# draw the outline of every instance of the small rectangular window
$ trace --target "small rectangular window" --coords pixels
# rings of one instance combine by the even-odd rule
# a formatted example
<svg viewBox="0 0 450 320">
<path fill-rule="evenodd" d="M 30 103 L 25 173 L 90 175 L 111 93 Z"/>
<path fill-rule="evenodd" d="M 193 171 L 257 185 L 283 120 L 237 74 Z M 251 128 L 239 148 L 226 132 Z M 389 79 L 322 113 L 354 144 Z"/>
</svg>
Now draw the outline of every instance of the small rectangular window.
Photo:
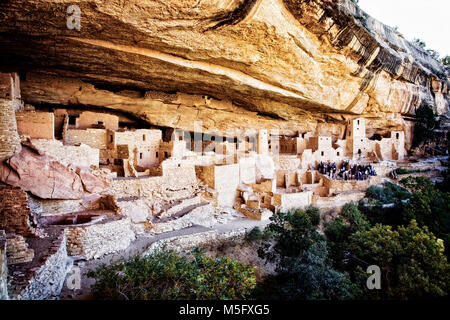
<svg viewBox="0 0 450 320">
<path fill-rule="evenodd" d="M 156 152 L 156 158 L 159 158 L 159 154 L 160 153 Z"/>
<path fill-rule="evenodd" d="M 140 153 L 140 159 L 144 158 L 143 157 L 143 153 Z"/>
<path fill-rule="evenodd" d="M 144 133 L 143 137 L 143 141 L 146 141 L 146 137 Z"/>
<path fill-rule="evenodd" d="M 76 123 L 76 116 L 69 115 L 69 125 L 75 125 Z"/>
</svg>

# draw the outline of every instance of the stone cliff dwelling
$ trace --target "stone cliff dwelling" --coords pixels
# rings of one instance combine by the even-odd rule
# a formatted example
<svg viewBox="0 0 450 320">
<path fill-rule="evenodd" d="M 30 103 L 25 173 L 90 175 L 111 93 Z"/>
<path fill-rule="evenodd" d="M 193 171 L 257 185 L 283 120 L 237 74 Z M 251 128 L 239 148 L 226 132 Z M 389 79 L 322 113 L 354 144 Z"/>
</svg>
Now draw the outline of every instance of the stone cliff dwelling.
<svg viewBox="0 0 450 320">
<path fill-rule="evenodd" d="M 21 34 L 30 34 L 36 17 L 15 24 L 12 1 L 31 11 L 32 4 L 20 0 L 1 2 L 0 9 L 6 19 L 0 28 L 0 40 L 8 45 L 1 52 L 0 73 L 0 298 L 21 299 L 46 299 L 59 297 L 74 261 L 90 261 L 125 252 L 136 243 L 163 233 L 171 234 L 192 226 L 209 228 L 239 220 L 248 223 L 267 221 L 274 212 L 313 205 L 325 210 L 339 207 L 350 201 L 360 201 L 369 186 L 382 184 L 396 167 L 409 162 L 415 111 L 423 102 L 432 105 L 442 115 L 448 114 L 450 79 L 435 76 L 443 69 L 408 44 L 361 29 L 356 22 L 347 28 L 322 8 L 325 0 L 299 1 L 298 7 L 291 1 L 259 0 L 245 21 L 216 28 L 209 17 L 236 9 L 237 3 L 220 4 L 210 1 L 202 2 L 199 15 L 207 15 L 190 26 L 180 39 L 164 26 L 151 36 L 137 21 L 147 21 L 141 12 L 160 12 L 155 1 L 129 1 L 131 7 L 145 6 L 148 10 L 129 10 L 116 17 L 106 4 L 81 8 L 86 17 L 80 32 L 49 27 L 39 38 L 35 34 L 22 44 L 3 30 L 14 30 Z M 104 28 L 91 32 L 89 28 L 107 24 L 112 14 L 115 32 L 124 39 L 132 32 L 137 39 L 118 43 Z M 61 5 L 45 0 L 41 16 L 65 18 Z M 173 19 L 191 24 L 176 1 L 167 1 L 180 16 Z M 355 21 L 353 3 L 345 0 L 346 9 L 338 12 Z M 259 49 L 261 36 L 277 46 Z M 417 59 L 411 63 L 402 52 L 413 52 Z M 409 46 L 399 53 L 391 49 L 393 45 Z M 50 34 L 58 34 L 59 40 L 50 39 Z M 278 18 L 271 10 L 283 12 Z M 220 31 L 215 39 L 208 36 Z M 155 28 L 162 21 L 155 19 Z M 35 47 L 32 52 L 23 48 Z"/>
</svg>

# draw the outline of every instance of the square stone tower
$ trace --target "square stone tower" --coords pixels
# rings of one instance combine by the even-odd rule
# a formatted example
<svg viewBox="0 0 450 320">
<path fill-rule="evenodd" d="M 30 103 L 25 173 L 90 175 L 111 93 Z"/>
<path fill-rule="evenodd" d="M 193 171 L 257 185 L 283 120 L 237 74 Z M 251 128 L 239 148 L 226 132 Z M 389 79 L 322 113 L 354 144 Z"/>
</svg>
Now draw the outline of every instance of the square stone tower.
<svg viewBox="0 0 450 320">
<path fill-rule="evenodd" d="M 269 151 L 268 144 L 268 130 L 259 130 L 257 140 L 257 150 L 258 154 L 268 154 L 268 149 Z"/>
<path fill-rule="evenodd" d="M 405 135 L 403 131 L 392 131 L 391 134 L 391 139 L 394 149 L 393 159 L 396 160 L 403 160 L 405 156 Z"/>
<path fill-rule="evenodd" d="M 348 121 L 346 138 L 347 144 L 347 152 L 353 159 L 357 159 L 361 157 L 366 157 L 367 155 L 369 144 L 366 137 L 366 133 L 365 118 L 357 118 Z"/>
</svg>

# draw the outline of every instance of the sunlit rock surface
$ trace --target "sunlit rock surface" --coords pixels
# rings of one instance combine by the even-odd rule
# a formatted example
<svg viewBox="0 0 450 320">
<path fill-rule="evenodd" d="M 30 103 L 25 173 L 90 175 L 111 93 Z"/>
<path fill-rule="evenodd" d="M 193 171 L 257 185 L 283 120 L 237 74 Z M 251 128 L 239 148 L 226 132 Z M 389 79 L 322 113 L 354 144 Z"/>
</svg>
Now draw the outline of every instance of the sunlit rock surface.
<svg viewBox="0 0 450 320">
<path fill-rule="evenodd" d="M 448 71 L 423 50 L 406 41 L 399 33 L 368 16 L 348 0 L 216 0 L 114 1 L 86 0 L 76 1 L 81 10 L 81 31 L 66 28 L 67 8 L 72 2 L 59 0 L 12 0 L 0 2 L 0 67 L 22 71 L 22 96 L 26 103 L 39 104 L 85 106 L 120 110 L 135 115 L 153 125 L 195 130 L 195 121 L 201 121 L 204 131 L 223 133 L 234 128 L 260 128 L 279 129 L 288 134 L 301 131 L 344 135 L 346 118 L 362 114 L 367 120 L 367 127 L 380 134 L 395 129 L 404 129 L 409 140 L 412 124 L 407 120 L 420 105 L 430 105 L 440 113 L 449 113 Z"/>
</svg>

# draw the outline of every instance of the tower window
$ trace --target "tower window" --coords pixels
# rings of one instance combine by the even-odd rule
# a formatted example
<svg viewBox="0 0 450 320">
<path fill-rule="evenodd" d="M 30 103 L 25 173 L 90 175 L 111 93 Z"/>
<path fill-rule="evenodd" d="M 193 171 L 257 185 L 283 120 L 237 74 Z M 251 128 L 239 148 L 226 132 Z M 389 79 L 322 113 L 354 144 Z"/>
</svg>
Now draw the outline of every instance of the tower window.
<svg viewBox="0 0 450 320">
<path fill-rule="evenodd" d="M 143 153 L 140 153 L 140 159 L 144 158 L 143 157 Z"/>
<path fill-rule="evenodd" d="M 69 125 L 75 125 L 76 123 L 76 116 L 70 115 L 69 116 Z"/>
<path fill-rule="evenodd" d="M 157 151 L 155 156 L 157 157 L 155 158 L 159 158 L 159 153 Z"/>
<path fill-rule="evenodd" d="M 399 133 L 396 133 L 396 138 L 399 139 Z"/>
<path fill-rule="evenodd" d="M 143 141 L 146 141 L 146 137 L 144 133 L 143 137 Z"/>
<path fill-rule="evenodd" d="M 113 143 L 113 135 L 110 135 L 110 143 Z"/>
<path fill-rule="evenodd" d="M 322 156 L 324 156 L 324 152 L 322 150 L 321 155 Z"/>
</svg>

